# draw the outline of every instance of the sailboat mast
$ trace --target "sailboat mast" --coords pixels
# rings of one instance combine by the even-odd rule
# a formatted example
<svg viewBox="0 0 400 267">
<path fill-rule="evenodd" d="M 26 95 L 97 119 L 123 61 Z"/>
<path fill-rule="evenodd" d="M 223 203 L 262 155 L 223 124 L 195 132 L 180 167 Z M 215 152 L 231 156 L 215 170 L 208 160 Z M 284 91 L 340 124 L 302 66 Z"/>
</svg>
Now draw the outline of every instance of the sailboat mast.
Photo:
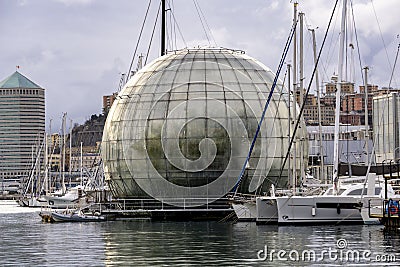
<svg viewBox="0 0 400 267">
<path fill-rule="evenodd" d="M 303 54 L 304 48 L 303 49 L 304 43 L 304 37 L 303 39 L 304 31 L 304 13 L 301 12 L 299 13 L 300 31 L 299 35 L 300 39 L 300 43 L 299 52 L 300 56 L 299 61 L 300 66 L 299 67 L 299 73 L 300 95 L 300 105 L 303 105 L 304 100 L 305 102 L 304 95 L 304 89 L 303 91 L 304 85 L 304 52 Z M 304 150 L 304 143 L 302 139 L 299 145 L 300 145 L 300 178 L 303 183 L 304 175 L 304 160 L 303 156 Z"/>
<path fill-rule="evenodd" d="M 32 183 L 30 184 L 31 188 L 31 195 L 33 198 L 34 187 L 33 176 L 34 178 L 35 165 L 36 163 L 34 157 L 34 146 L 32 146 L 32 162 L 31 175 L 32 179 L 28 180 Z M 29 187 L 29 182 L 28 185 Z"/>
<path fill-rule="evenodd" d="M 364 78 L 364 89 L 365 97 L 364 101 L 365 123 L 365 142 L 366 156 L 365 165 L 369 166 L 369 144 L 368 146 L 369 138 L 369 134 L 368 115 L 368 90 L 367 86 L 368 82 L 368 78 L 367 77 L 369 68 L 365 66 L 364 71 L 365 71 Z"/>
<path fill-rule="evenodd" d="M 46 132 L 45 133 L 45 153 L 44 157 L 45 163 L 44 162 L 45 170 L 44 168 L 45 175 L 44 179 L 45 187 L 45 193 L 48 194 L 49 190 L 48 173 L 49 164 L 48 163 L 48 136 Z"/>
<path fill-rule="evenodd" d="M 339 181 L 338 179 L 339 175 L 338 171 L 339 167 L 339 146 L 340 122 L 341 90 L 343 79 L 343 69 L 344 53 L 345 31 L 347 11 L 347 0 L 343 0 L 342 14 L 341 25 L 340 40 L 339 53 L 338 76 L 336 96 L 335 111 L 334 147 L 334 156 L 333 177 L 334 189 L 337 193 L 339 189 Z"/>
<path fill-rule="evenodd" d="M 295 121 L 297 118 L 297 109 L 296 111 L 297 103 L 297 32 L 296 28 L 297 22 L 297 7 L 298 3 L 294 1 L 294 12 L 293 23 L 294 27 L 293 46 L 293 116 Z M 294 143 L 293 150 L 293 184 L 293 195 L 295 194 L 295 190 L 297 177 L 297 161 L 296 136 L 292 137 L 294 138 L 293 143 Z"/>
<path fill-rule="evenodd" d="M 291 137 L 291 127 L 290 127 L 292 122 L 291 121 L 291 104 L 290 106 L 291 98 L 291 78 L 290 74 L 291 70 L 291 65 L 289 64 L 287 64 L 288 80 L 288 148 L 290 147 Z M 295 180 L 292 182 L 291 177 L 291 159 L 290 161 L 291 156 L 289 154 L 288 161 L 288 180 L 289 186 L 291 182 L 292 184 L 293 189 L 293 193 L 295 190 Z"/>
<path fill-rule="evenodd" d="M 62 135 L 63 139 L 62 144 L 62 190 L 64 195 L 66 189 L 65 188 L 65 164 L 66 150 L 65 152 L 66 146 L 65 147 L 66 143 L 65 141 L 66 137 L 66 113 L 63 114 L 62 127 Z"/>
<path fill-rule="evenodd" d="M 300 97 L 300 105 L 302 105 L 304 101 L 304 89 L 303 91 L 304 85 L 304 47 L 303 49 L 304 41 L 303 32 L 304 24 L 303 20 L 304 22 L 303 16 L 304 18 L 304 13 L 300 12 L 299 15 L 299 27 L 300 27 L 299 31 L 300 31 L 299 35 L 300 39 L 299 54 L 300 54 L 299 61 L 299 71 Z"/>
<path fill-rule="evenodd" d="M 72 163 L 71 165 L 72 157 L 72 130 L 73 122 L 71 118 L 70 122 L 70 126 L 69 141 L 69 179 L 71 179 L 72 175 L 72 165 L 71 167 Z"/>
<path fill-rule="evenodd" d="M 52 161 L 53 149 L 54 151 L 52 136 L 51 123 L 52 125 L 52 119 L 50 119 L 49 124 L 50 144 L 50 149 L 51 153 L 50 154 L 49 165 L 50 171 L 48 173 L 48 179 L 49 191 L 47 192 L 51 193 L 51 184 L 52 186 L 51 179 L 51 175 Z"/>
<path fill-rule="evenodd" d="M 83 183 L 83 142 L 81 142 L 80 145 L 80 184 L 82 187 Z"/>
<path fill-rule="evenodd" d="M 322 126 L 321 109 L 320 90 L 319 86 L 318 65 L 317 67 L 316 65 L 315 78 L 316 88 L 317 98 L 318 118 L 319 143 L 320 163 L 320 177 L 326 181 L 326 179 L 324 173 L 324 157 L 322 141 Z M 315 29 L 310 29 L 312 36 L 313 45 L 314 63 L 317 65 L 317 57 L 316 44 Z"/>
<path fill-rule="evenodd" d="M 162 11 L 161 18 L 162 16 L 161 29 L 161 56 L 165 55 L 166 53 L 165 41 L 166 37 L 166 21 L 165 14 L 166 10 L 165 5 L 165 0 L 161 0 L 161 7 Z"/>
</svg>

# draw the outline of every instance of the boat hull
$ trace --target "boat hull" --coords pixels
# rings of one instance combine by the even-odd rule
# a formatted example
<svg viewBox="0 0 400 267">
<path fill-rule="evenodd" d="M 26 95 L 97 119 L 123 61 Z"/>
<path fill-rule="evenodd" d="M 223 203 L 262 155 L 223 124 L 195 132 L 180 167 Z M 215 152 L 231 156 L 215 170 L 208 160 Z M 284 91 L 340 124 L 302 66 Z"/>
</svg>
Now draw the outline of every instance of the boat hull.
<svg viewBox="0 0 400 267">
<path fill-rule="evenodd" d="M 52 207 L 59 208 L 66 208 L 76 206 L 78 199 L 67 198 L 50 196 L 45 196 L 46 202 L 47 200 L 47 205 Z"/>
<path fill-rule="evenodd" d="M 259 224 L 277 224 L 278 222 L 278 211 L 276 197 L 258 197 L 256 200 L 256 223 Z"/>
<path fill-rule="evenodd" d="M 31 197 L 22 197 L 18 199 L 17 202 L 21 207 L 42 207 L 47 206 L 47 201 L 41 198 Z"/>
<path fill-rule="evenodd" d="M 90 222 L 105 221 L 108 219 L 104 216 L 90 215 L 82 215 L 75 213 L 65 213 L 67 214 L 55 212 L 51 212 L 51 216 L 55 223 L 56 222 Z"/>
<path fill-rule="evenodd" d="M 290 197 L 277 197 L 278 219 L 278 224 L 363 224 L 364 222 L 361 213 L 361 209 L 362 203 L 360 202 L 360 198 L 352 197 L 320 196 L 311 196 L 307 197 L 301 196 L 294 196 Z"/>
<path fill-rule="evenodd" d="M 249 201 L 237 202 L 233 203 L 232 206 L 238 219 L 238 221 L 255 221 L 256 219 L 256 204 L 254 200 L 247 200 Z"/>
</svg>

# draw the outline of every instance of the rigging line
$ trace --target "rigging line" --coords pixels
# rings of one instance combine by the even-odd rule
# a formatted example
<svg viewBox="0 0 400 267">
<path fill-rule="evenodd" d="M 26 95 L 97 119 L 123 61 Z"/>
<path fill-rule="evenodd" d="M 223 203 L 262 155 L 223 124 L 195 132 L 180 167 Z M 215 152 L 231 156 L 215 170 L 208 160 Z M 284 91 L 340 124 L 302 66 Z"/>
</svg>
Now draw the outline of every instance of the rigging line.
<svg viewBox="0 0 400 267">
<path fill-rule="evenodd" d="M 171 20 L 171 26 L 172 24 L 171 28 L 173 35 L 174 39 L 173 37 L 173 46 L 176 50 L 177 49 L 177 45 L 176 30 L 176 25 L 172 23 L 172 17 Z M 175 10 L 174 3 L 174 2 L 175 1 L 171 0 L 169 2 L 168 0 L 168 5 L 169 5 L 171 10 Z M 172 36 L 171 37 L 172 39 Z"/>
<path fill-rule="evenodd" d="M 307 99 L 310 90 L 316 71 L 322 52 L 322 50 L 326 41 L 329 29 L 330 29 L 331 23 L 333 19 L 333 16 L 335 12 L 338 2 L 338 0 L 336 0 L 327 28 L 325 33 L 324 38 L 319 51 L 317 59 L 315 63 L 314 67 L 305 96 L 305 99 Z M 299 118 L 296 122 L 289 145 L 285 158 L 280 171 L 280 175 L 278 177 L 282 177 L 283 167 L 285 165 L 287 161 L 293 142 L 295 136 L 300 122 L 300 119 L 305 107 L 305 100 L 302 104 L 298 118 Z M 275 184 L 277 181 L 277 179 L 275 179 Z"/>
<path fill-rule="evenodd" d="M 241 172 L 235 185 L 232 189 L 235 193 L 234 192 L 234 197 L 236 196 L 237 190 L 239 186 L 243 176 L 245 170 L 255 145 L 256 140 L 260 131 L 261 127 L 263 121 L 268 107 L 275 89 L 278 79 L 280 73 L 286 58 L 288 52 L 290 48 L 290 45 L 294 35 L 296 26 L 297 24 L 297 19 L 296 21 L 292 26 L 291 30 L 285 45 L 279 65 L 270 91 L 265 105 L 259 122 L 257 127 L 256 132 L 251 144 L 250 149 L 242 168 Z"/>
<path fill-rule="evenodd" d="M 169 26 L 169 33 L 167 28 L 167 34 L 168 42 L 167 42 L 170 46 L 170 50 L 172 51 L 176 49 L 176 32 L 175 35 L 175 44 L 174 41 L 174 33 L 175 27 L 171 26 L 170 28 Z M 170 3 L 173 3 L 172 0 L 171 1 L 167 1 L 168 9 L 164 10 L 166 11 L 170 11 L 169 14 L 168 18 L 169 20 L 169 25 L 175 25 L 171 22 L 173 22 L 172 15 L 172 10 L 174 10 L 172 4 Z"/>
<path fill-rule="evenodd" d="M 360 69 L 362 81 L 364 81 L 364 74 L 362 70 L 362 62 L 361 58 L 360 47 L 358 39 L 358 35 L 355 23 L 355 18 L 354 14 L 353 1 L 351 0 L 350 1 L 351 10 L 353 19 L 353 24 L 355 36 L 357 46 L 358 60 L 359 58 Z"/>
<path fill-rule="evenodd" d="M 321 62 L 320 66 L 321 66 L 323 70 L 323 74 L 328 81 L 330 79 L 330 75 L 328 73 L 327 75 L 327 70 L 330 65 L 330 63 L 333 59 L 334 55 L 333 51 L 334 51 L 337 45 L 337 41 L 336 43 L 333 39 L 335 37 L 334 30 L 330 36 L 329 46 L 327 50 L 327 58 L 325 62 Z M 338 12 L 335 17 L 334 26 L 335 24 L 336 26 L 339 15 L 339 12 Z M 324 80 L 323 78 L 322 80 Z"/>
<path fill-rule="evenodd" d="M 168 51 L 168 47 L 170 47 L 170 50 L 173 50 L 174 45 L 173 47 L 172 32 L 172 27 L 169 27 L 169 28 L 166 26 L 166 51 Z M 164 10 L 165 14 L 166 24 L 167 25 L 172 25 L 172 16 L 170 11 L 167 16 L 166 12 L 172 10 L 171 7 L 170 3 L 168 0 L 166 3 L 168 6 L 169 7 Z"/>
<path fill-rule="evenodd" d="M 396 66 L 396 65 L 398 58 L 400 46 L 400 44 L 399 42 L 397 49 L 395 60 L 391 75 L 389 83 L 388 89 L 389 91 L 391 86 L 393 75 L 394 77 L 394 73 Z"/>
<path fill-rule="evenodd" d="M 138 40 L 132 58 L 129 69 L 127 73 L 125 83 L 128 81 L 131 75 L 130 75 L 132 68 L 134 60 L 136 56 L 137 51 L 140 41 L 147 18 L 151 4 L 152 0 L 149 0 L 149 2 L 145 15 L 144 20 L 142 24 Z"/>
<path fill-rule="evenodd" d="M 284 95 L 283 89 L 284 91 L 284 86 L 288 73 L 288 69 L 286 69 L 282 83 L 281 88 L 280 86 L 280 91 L 277 108 L 274 118 L 273 122 L 273 126 L 271 128 L 271 135 L 272 133 L 273 128 L 274 130 L 276 120 L 278 115 L 279 107 L 281 103 L 281 100 Z M 290 101 L 290 93 L 288 89 L 288 97 L 287 101 Z M 267 146 L 268 147 L 270 143 L 270 139 L 268 139 Z M 286 99 L 284 99 L 285 103 L 286 104 L 287 104 Z M 261 190 L 261 186 L 259 186 L 259 190 Z M 281 132 L 283 132 L 282 130 L 282 126 L 281 128 Z M 257 193 L 257 190 L 256 191 Z"/>
<path fill-rule="evenodd" d="M 166 51 L 168 51 L 168 47 L 170 47 L 172 51 L 172 47 L 170 37 L 169 28 L 166 26 L 165 27 L 165 32 L 166 44 L 166 48 L 165 46 Z M 164 10 L 165 14 L 165 25 L 169 25 L 168 24 L 168 23 L 172 24 L 171 21 L 171 16 L 169 12 L 167 15 L 167 11 L 170 11 L 169 7 Z M 169 13 L 169 17 L 168 15 Z"/>
<path fill-rule="evenodd" d="M 148 64 L 147 63 L 148 58 L 154 35 L 158 20 L 161 7 L 161 2 L 160 2 L 157 13 L 155 21 L 152 32 L 151 36 L 150 41 L 147 52 L 146 53 L 145 63 L 144 65 Z"/>
<path fill-rule="evenodd" d="M 386 56 L 389 66 L 390 69 L 392 66 L 392 64 L 391 64 L 387 49 L 385 42 L 383 38 L 383 37 L 380 25 L 376 12 L 375 7 L 373 1 L 374 0 L 370 0 L 370 1 L 372 5 L 376 21 L 377 21 L 378 29 L 379 27 L 380 36 L 384 46 Z"/>
<path fill-rule="evenodd" d="M 349 45 L 351 53 L 351 72 L 352 78 L 351 76 L 353 82 L 356 83 L 357 79 L 356 78 L 356 67 L 357 63 L 354 54 L 356 50 L 355 49 L 355 45 L 357 44 L 354 44 L 355 38 L 355 19 L 353 11 L 351 12 L 352 14 L 350 15 L 349 13 L 349 19 L 348 24 L 350 24 L 352 28 L 351 35 L 351 42 Z M 352 17 L 353 25 L 351 25 L 351 24 L 351 19 Z M 351 1 L 352 0 L 350 0 L 350 5 L 351 3 Z M 351 4 L 351 9 L 352 9 L 352 5 Z"/>
<path fill-rule="evenodd" d="M 307 58 L 307 55 L 311 54 L 311 57 L 313 57 L 313 50 L 312 35 L 310 31 L 309 30 L 311 25 L 312 24 L 308 21 L 306 13 L 305 15 L 304 13 L 305 29 L 306 29 L 305 34 L 306 45 L 305 50 L 304 48 L 306 55 L 305 54 L 304 58 Z M 317 26 L 316 28 L 318 28 Z"/>
<path fill-rule="evenodd" d="M 187 44 L 184 38 L 181 30 L 180 29 L 179 24 L 178 24 L 173 11 L 171 9 L 171 13 L 174 20 L 174 24 L 176 24 L 176 26 L 180 35 L 185 46 L 186 48 L 187 46 Z"/>
<path fill-rule="evenodd" d="M 281 108 L 279 108 L 282 102 L 283 102 L 282 99 L 284 95 L 283 88 L 284 90 L 284 86 L 288 72 L 287 68 L 286 70 L 283 79 L 282 84 L 278 90 L 280 89 L 279 98 L 277 102 L 279 103 L 276 106 L 276 110 L 272 121 L 272 125 L 270 133 L 269 137 L 270 136 L 272 136 L 272 134 L 275 129 L 276 121 L 277 121 L 280 109 Z M 261 186 L 264 181 L 261 184 L 260 182 L 261 178 L 259 181 L 259 184 L 254 192 L 255 192 L 254 195 L 257 195 L 258 190 L 261 190 Z M 270 145 L 272 138 L 268 138 L 266 147 L 268 147 Z M 282 132 L 282 127 L 280 127 L 280 131 Z M 286 104 L 286 100 L 284 98 L 284 100 Z M 263 181 L 265 179 L 264 177 Z"/>
<path fill-rule="evenodd" d="M 304 50 L 305 51 L 305 55 L 304 58 L 308 58 L 306 57 L 311 54 L 312 59 L 313 57 L 313 50 L 312 35 L 309 29 L 309 26 L 311 26 L 311 24 L 309 24 L 307 17 L 307 16 L 304 12 L 305 28 L 307 29 L 305 33 L 305 38 L 306 40 L 308 36 L 308 42 L 304 42 L 306 43 L 306 46 Z M 306 81 L 306 78 L 304 74 L 304 81 Z M 317 26 L 316 28 L 318 28 Z"/>
<path fill-rule="evenodd" d="M 169 46 L 171 51 L 174 50 L 174 40 L 172 38 L 172 27 L 166 27 L 167 37 L 167 43 Z M 170 21 L 167 21 L 167 25 L 172 25 L 172 19 L 171 12 L 171 8 L 169 8 L 165 10 L 166 12 L 169 11 L 169 14 L 167 18 Z M 166 49 L 168 52 L 168 47 Z"/>
<path fill-rule="evenodd" d="M 209 25 L 203 12 L 198 2 L 196 1 L 198 0 L 195 0 L 197 3 L 199 9 L 204 21 L 206 26 L 213 41 L 216 47 L 217 46 L 218 46 L 215 39 L 210 27 L 209 26 Z"/>
<path fill-rule="evenodd" d="M 207 40 L 209 44 L 210 47 L 211 45 L 210 38 L 208 36 L 207 31 L 205 27 L 202 19 L 198 8 L 197 3 L 195 0 L 193 0 L 193 2 L 195 6 L 197 13 L 198 16 L 202 26 L 204 32 Z"/>
</svg>

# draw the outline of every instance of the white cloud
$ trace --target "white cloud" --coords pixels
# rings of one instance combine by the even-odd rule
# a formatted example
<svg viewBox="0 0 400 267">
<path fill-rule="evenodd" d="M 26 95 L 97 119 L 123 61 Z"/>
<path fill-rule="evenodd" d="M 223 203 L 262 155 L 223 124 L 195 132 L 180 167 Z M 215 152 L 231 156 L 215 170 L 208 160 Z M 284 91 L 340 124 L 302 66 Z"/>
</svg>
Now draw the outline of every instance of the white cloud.
<svg viewBox="0 0 400 267">
<path fill-rule="evenodd" d="M 25 6 L 27 3 L 27 1 L 25 0 L 18 0 L 18 5 L 21 6 Z"/>
<path fill-rule="evenodd" d="M 71 0 L 40 0 L 32 1 L 20 0 L 18 1 L 3 1 L 1 10 L 5 10 L 0 17 L 0 32 L 8 38 L 7 42 L 1 42 L 2 59 L 0 63 L 0 80 L 10 75 L 15 69 L 15 65 L 21 65 L 21 72 L 47 89 L 47 111 L 48 117 L 56 118 L 61 117 L 62 112 L 68 112 L 75 122 L 101 111 L 101 96 L 114 92 L 119 80 L 119 73 L 127 70 L 134 50 L 148 1 L 121 0 L 117 1 Z M 277 66 L 292 23 L 293 5 L 291 1 L 229 0 L 198 0 L 218 46 L 243 50 L 275 71 Z M 383 85 L 387 85 L 390 68 L 370 0 L 356 0 L 354 4 L 363 64 L 368 64 L 371 69 L 371 80 Z M 192 1 L 182 0 L 174 0 L 173 10 L 180 28 L 189 47 L 208 45 Z M 374 0 L 374 4 L 389 56 L 393 62 L 397 45 L 398 26 L 400 21 L 398 14 L 398 0 Z M 320 46 L 333 6 L 333 1 L 309 0 L 299 2 L 299 11 L 306 13 L 306 22 L 308 26 L 317 27 L 317 42 Z M 339 14 L 335 14 L 333 29 L 336 29 L 328 39 L 322 60 L 327 71 L 319 71 L 326 81 L 336 68 Z M 159 2 L 154 0 L 137 54 L 146 53 Z M 148 62 L 159 55 L 159 27 L 155 33 Z M 178 49 L 185 46 L 177 32 Z M 307 42 L 305 54 L 310 57 L 310 44 Z M 306 68 L 310 69 L 312 60 L 306 60 Z M 291 54 L 286 61 L 291 62 Z M 310 40 L 307 32 L 306 42 Z"/>
<path fill-rule="evenodd" d="M 367 37 L 371 37 L 375 35 L 379 35 L 382 31 L 383 34 L 387 33 L 392 32 L 397 34 L 398 30 L 398 26 L 400 23 L 400 18 L 396 12 L 389 12 L 392 11 L 399 10 L 399 1 L 395 0 L 387 0 L 383 1 L 369 1 L 365 3 L 358 3 L 354 5 L 354 11 L 356 14 L 356 20 L 361 30 Z"/>
<path fill-rule="evenodd" d="M 94 2 L 94 0 L 53 0 L 53 1 L 62 3 L 67 6 L 78 5 L 88 5 Z"/>
</svg>

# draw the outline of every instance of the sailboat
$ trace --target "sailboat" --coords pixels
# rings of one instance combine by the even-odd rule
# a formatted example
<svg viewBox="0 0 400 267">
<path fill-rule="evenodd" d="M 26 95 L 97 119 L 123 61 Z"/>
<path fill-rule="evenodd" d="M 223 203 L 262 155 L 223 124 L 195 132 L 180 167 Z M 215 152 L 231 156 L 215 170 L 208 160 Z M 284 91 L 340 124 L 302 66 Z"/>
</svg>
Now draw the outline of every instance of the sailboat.
<svg viewBox="0 0 400 267">
<path fill-rule="evenodd" d="M 31 170 L 28 179 L 23 185 L 21 196 L 17 200 L 18 204 L 23 207 L 40 207 L 46 205 L 46 201 L 43 197 L 42 193 L 44 188 L 45 182 L 42 181 L 41 176 L 41 169 L 40 165 L 41 157 L 43 149 L 47 149 L 46 140 L 47 136 L 45 134 L 44 140 L 37 146 L 35 155 L 32 155 L 33 160 Z"/>
<path fill-rule="evenodd" d="M 50 194 L 52 195 L 45 195 L 44 198 L 46 201 L 48 206 L 56 208 L 66 208 L 74 206 L 81 206 L 87 204 L 85 198 L 86 196 L 85 187 L 83 184 L 84 177 L 83 176 L 83 162 L 82 164 L 83 156 L 83 152 L 82 143 L 81 141 L 80 154 L 80 184 L 70 188 L 66 189 L 65 188 L 64 176 L 62 182 L 62 188 L 61 192 Z M 64 147 L 63 151 L 65 152 L 65 143 Z M 65 137 L 63 141 L 65 142 Z M 71 169 L 71 165 L 69 168 Z"/>
<path fill-rule="evenodd" d="M 274 184 L 271 185 L 270 192 L 270 196 L 244 195 L 236 195 L 231 204 L 239 221 L 256 221 L 259 223 L 264 223 L 273 224 L 278 222 L 278 217 L 276 195 L 292 195 L 298 192 L 305 194 L 313 194 L 317 192 L 314 189 L 310 190 L 304 186 L 300 188 L 296 186 L 296 177 L 300 174 L 303 178 L 303 185 L 308 183 L 310 176 L 305 174 L 304 169 L 304 159 L 301 154 L 301 150 L 294 145 L 292 153 L 293 157 L 293 167 L 289 156 L 287 161 L 288 183 L 291 189 L 282 189 L 276 190 Z M 291 95 L 290 90 L 291 81 L 289 75 L 287 105 L 288 109 L 288 136 L 290 137 L 293 133 L 293 139 L 296 139 L 295 132 L 292 131 L 290 126 L 296 119 L 300 121 L 299 108 L 296 101 L 295 88 L 293 90 L 293 95 Z M 297 9 L 298 2 L 294 2 L 294 13 L 292 29 L 293 31 L 293 46 L 297 48 L 296 35 L 296 31 L 298 16 L 300 23 L 300 47 L 302 50 L 303 38 L 303 19 L 304 13 L 298 14 Z M 297 57 L 295 48 L 293 51 L 293 84 L 296 85 L 296 63 Z M 290 152 L 291 138 L 288 137 L 289 145 L 289 150 Z M 288 65 L 288 73 L 291 73 L 291 65 Z M 314 56 L 316 61 L 316 53 L 314 45 Z M 303 69 L 301 66 L 300 72 L 302 75 Z M 285 165 L 286 160 L 282 167 L 282 171 Z M 302 81 L 301 83 L 301 88 L 303 88 Z M 313 184 L 319 184 L 319 180 L 318 182 Z"/>
</svg>

